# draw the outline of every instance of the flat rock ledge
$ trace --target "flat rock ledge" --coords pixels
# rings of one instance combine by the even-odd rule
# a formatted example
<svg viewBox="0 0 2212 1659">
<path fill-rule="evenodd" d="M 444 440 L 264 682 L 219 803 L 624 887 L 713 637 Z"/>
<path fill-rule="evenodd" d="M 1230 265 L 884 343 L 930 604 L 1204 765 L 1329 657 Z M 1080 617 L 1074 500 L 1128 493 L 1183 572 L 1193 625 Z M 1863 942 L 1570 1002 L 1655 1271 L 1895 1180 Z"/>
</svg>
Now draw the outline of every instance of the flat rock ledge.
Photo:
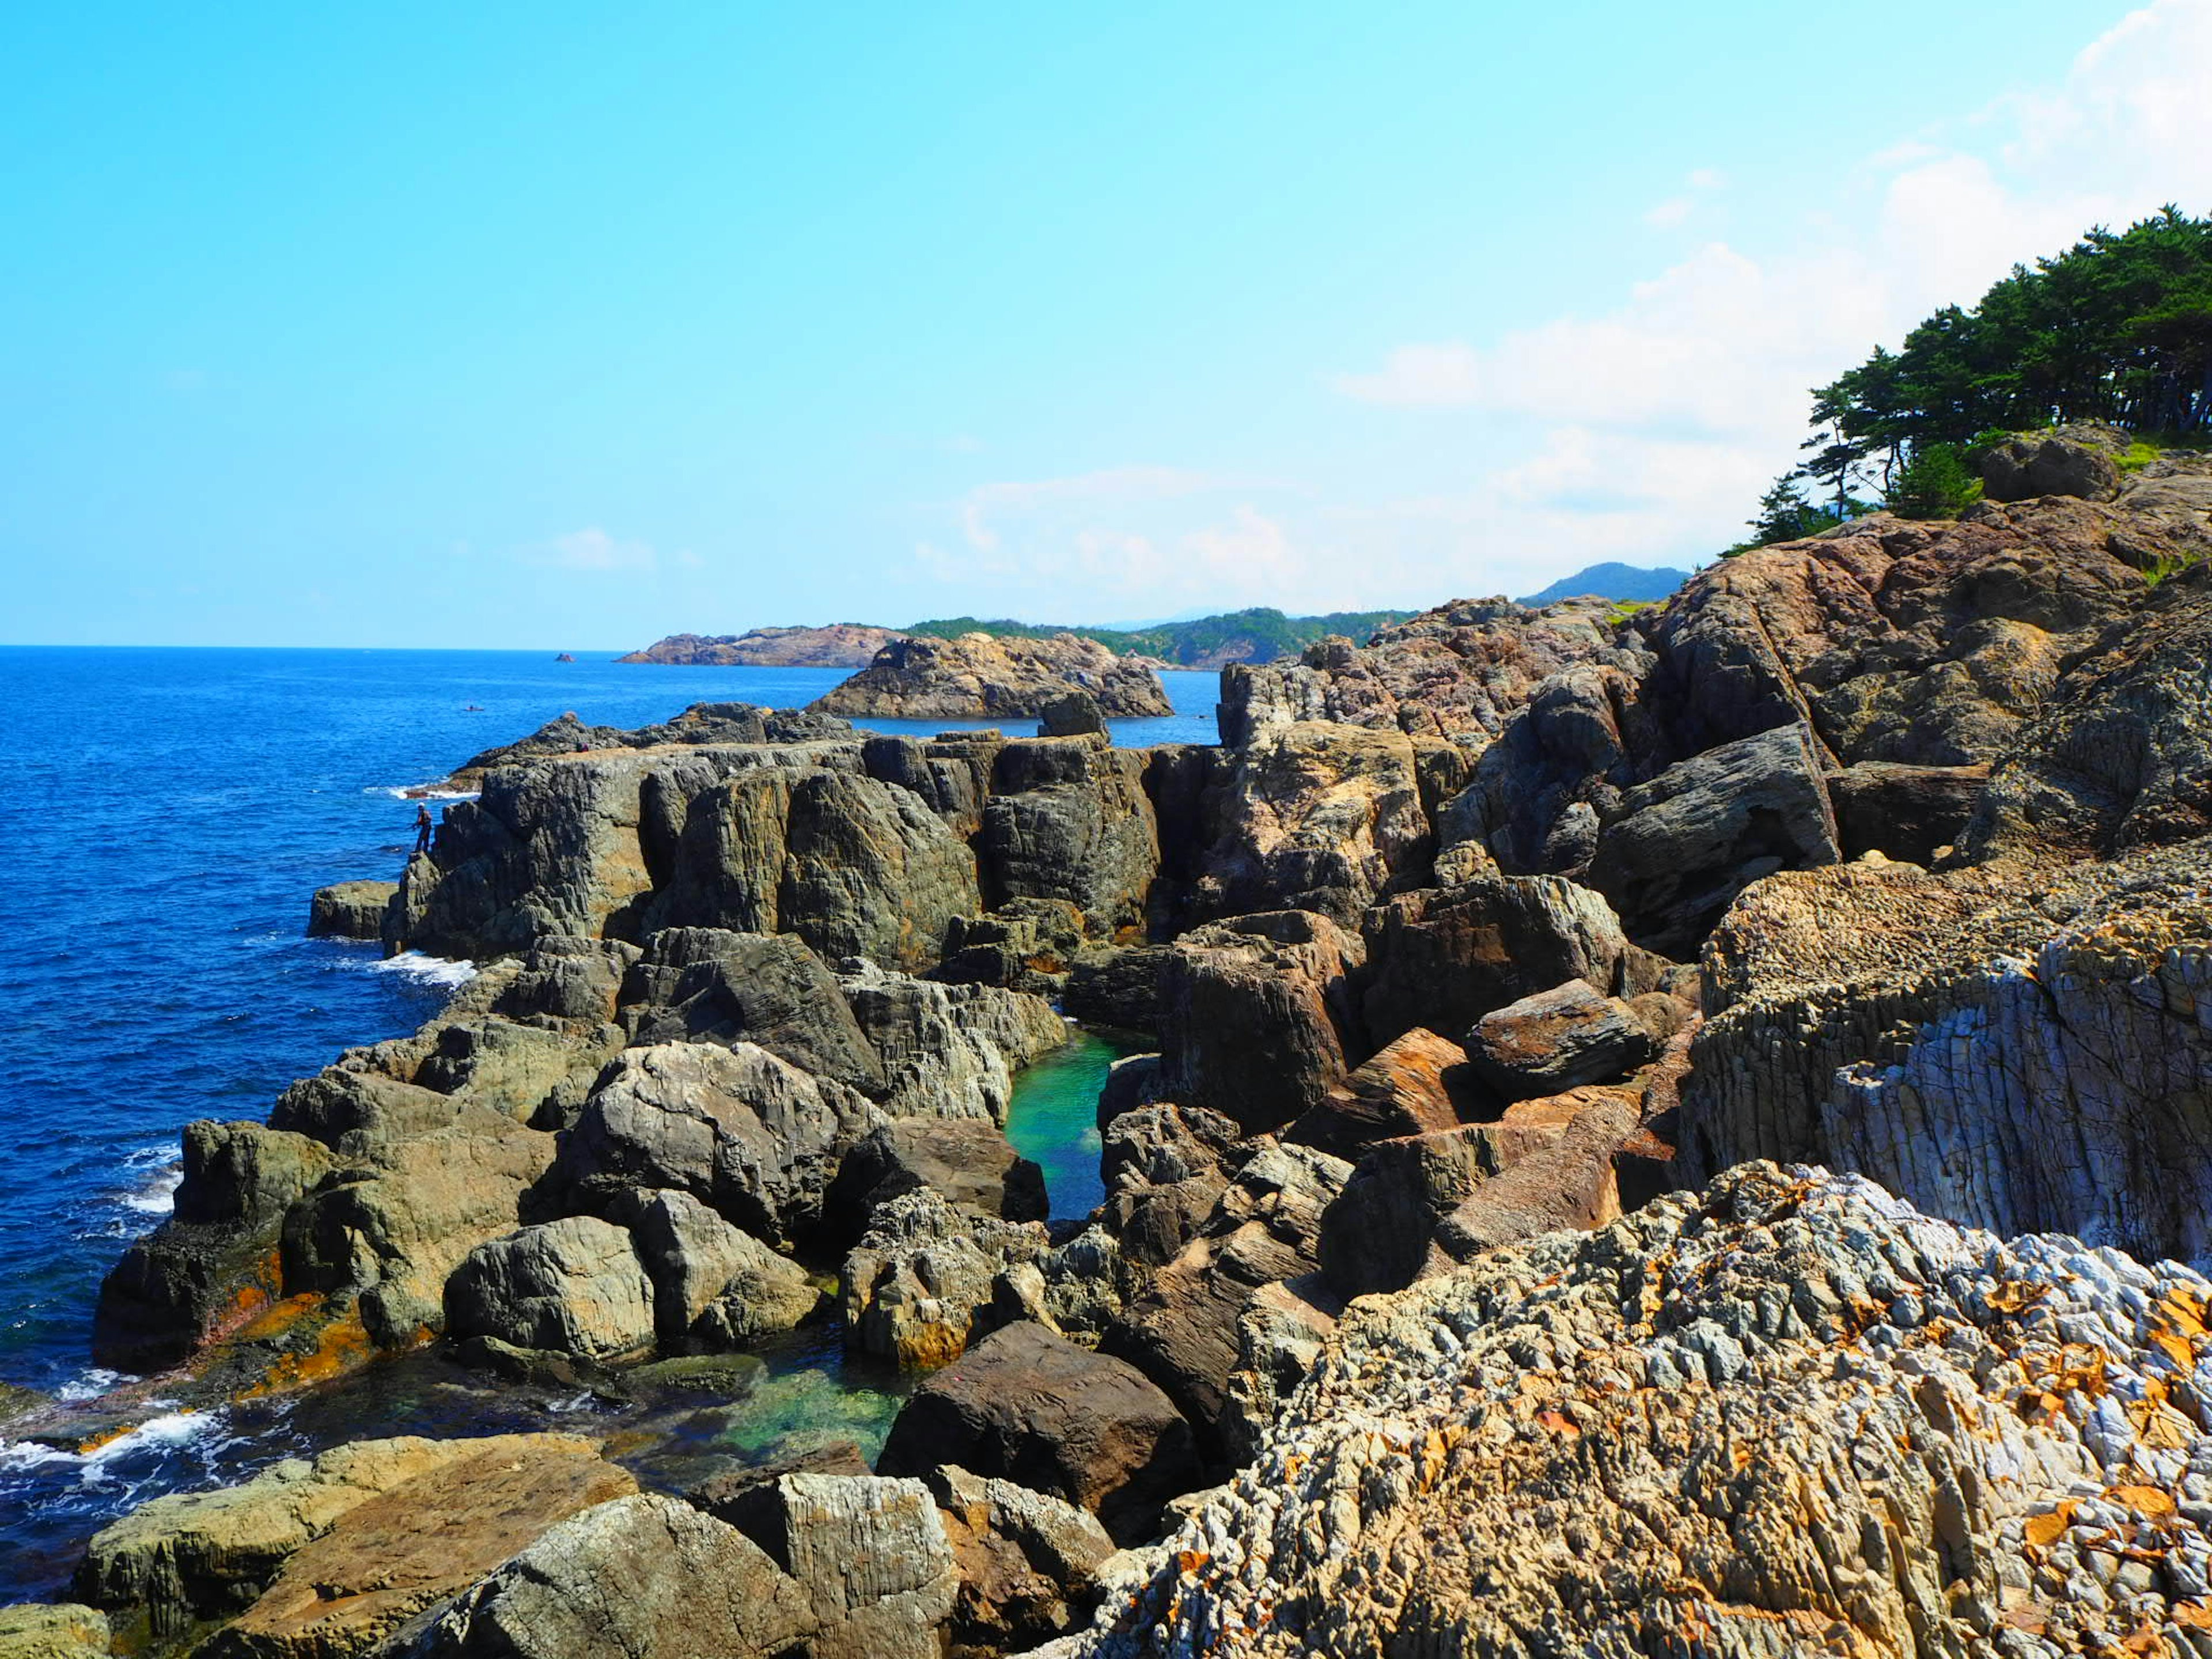
<svg viewBox="0 0 2212 1659">
<path fill-rule="evenodd" d="M 1112 1595 L 1093 1629 L 1037 1651 L 1057 1658 L 1146 1654 L 1904 1654 L 2212 1653 L 2212 1284 L 2193 1271 L 2042 1235 L 2010 1240 L 1926 1218 L 1860 1177 L 1753 1163 L 1586 1235 L 1558 1234 L 1495 1251 L 1450 1274 L 1354 1304 L 1261 1442 L 1257 1458 L 1169 1538 L 1142 1586 Z"/>
</svg>

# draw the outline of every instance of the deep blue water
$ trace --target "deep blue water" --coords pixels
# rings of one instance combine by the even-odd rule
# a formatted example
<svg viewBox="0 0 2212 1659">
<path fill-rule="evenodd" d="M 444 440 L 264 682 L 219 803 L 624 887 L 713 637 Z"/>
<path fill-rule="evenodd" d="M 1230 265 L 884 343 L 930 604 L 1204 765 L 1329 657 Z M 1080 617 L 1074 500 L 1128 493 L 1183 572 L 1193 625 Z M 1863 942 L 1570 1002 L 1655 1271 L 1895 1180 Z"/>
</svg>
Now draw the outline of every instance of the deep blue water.
<svg viewBox="0 0 2212 1659">
<path fill-rule="evenodd" d="M 286 1082 L 319 1068 L 344 1047 L 408 1032 L 432 1013 L 452 981 L 451 967 L 302 936 L 308 896 L 319 884 L 398 874 L 415 808 L 395 793 L 571 709 L 594 723 L 642 725 L 702 700 L 801 705 L 842 678 L 840 671 L 555 664 L 550 653 L 0 647 L 0 775 L 8 780 L 5 879 L 0 879 L 0 1000 L 9 1042 L 0 1072 L 0 1382 L 48 1392 L 92 1393 L 110 1380 L 88 1372 L 89 1316 L 100 1278 L 126 1243 L 166 1212 L 180 1127 L 197 1117 L 261 1118 Z M 246 1453 L 194 1424 L 149 1431 L 104 1462 L 0 1451 L 0 1601 L 15 1599 L 50 1572 L 53 1508 L 106 1511 L 154 1486 L 235 1474 Z M 1115 723 L 1118 743 L 1212 740 L 1213 675 L 1165 675 L 1176 717 Z M 957 722 L 884 722 L 877 730 L 933 731 Z"/>
</svg>

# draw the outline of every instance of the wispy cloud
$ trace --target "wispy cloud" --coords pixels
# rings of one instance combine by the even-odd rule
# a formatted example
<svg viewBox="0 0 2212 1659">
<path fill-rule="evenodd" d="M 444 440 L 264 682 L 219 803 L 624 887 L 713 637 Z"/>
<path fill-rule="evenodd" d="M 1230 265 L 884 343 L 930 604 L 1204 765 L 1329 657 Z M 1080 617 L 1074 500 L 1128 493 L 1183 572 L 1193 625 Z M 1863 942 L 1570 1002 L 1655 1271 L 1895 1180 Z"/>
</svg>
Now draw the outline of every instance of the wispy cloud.
<svg viewBox="0 0 2212 1659">
<path fill-rule="evenodd" d="M 641 540 L 620 538 L 596 525 L 552 537 L 520 550 L 524 562 L 550 568 L 586 573 L 643 572 L 656 569 L 659 559 L 653 546 Z"/>
<path fill-rule="evenodd" d="M 1391 350 L 1379 371 L 1363 374 L 1343 374 L 1334 377 L 1331 384 L 1343 395 L 1365 403 L 1406 407 L 1459 405 L 1476 403 L 1481 398 L 1482 367 L 1479 355 L 1463 342 L 1407 344 Z"/>
</svg>

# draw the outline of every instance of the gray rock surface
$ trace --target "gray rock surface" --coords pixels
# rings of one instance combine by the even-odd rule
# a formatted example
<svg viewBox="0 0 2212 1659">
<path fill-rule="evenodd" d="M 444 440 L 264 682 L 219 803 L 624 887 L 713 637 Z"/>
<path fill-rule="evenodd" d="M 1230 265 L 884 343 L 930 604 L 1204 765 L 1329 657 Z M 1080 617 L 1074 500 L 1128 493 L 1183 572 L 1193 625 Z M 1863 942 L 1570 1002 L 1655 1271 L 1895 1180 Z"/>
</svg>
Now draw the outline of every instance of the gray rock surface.
<svg viewBox="0 0 2212 1659">
<path fill-rule="evenodd" d="M 589 1508 L 552 1528 L 443 1607 L 398 1633 L 377 1650 L 378 1659 L 593 1659 L 617 1653 L 632 1659 L 775 1659 L 814 1633 L 819 1626 L 805 1592 L 757 1545 L 728 1525 L 672 1498 L 638 1493 Z"/>
<path fill-rule="evenodd" d="M 1467 1054 L 1474 1073 L 1501 1098 L 1509 1101 L 1533 1098 L 1624 1076 L 1655 1057 L 1660 1043 L 1634 1008 L 1616 998 L 1601 996 L 1578 978 L 1485 1014 L 1468 1036 Z"/>
<path fill-rule="evenodd" d="M 656 1343 L 662 1354 L 726 1351 L 792 1328 L 809 1317 L 823 1299 L 806 1270 L 731 1224 L 707 1206 L 681 1191 L 664 1190 L 646 1194 L 625 1209 L 624 1220 L 653 1288 Z"/>
<path fill-rule="evenodd" d="M 483 1335 L 511 1344 L 596 1360 L 637 1355 L 652 1348 L 655 1328 L 655 1292 L 629 1231 L 592 1217 L 573 1217 L 526 1228 L 472 1250 L 445 1285 L 446 1330 L 458 1341 Z"/>
<path fill-rule="evenodd" d="M 1096 1513 L 1109 1534 L 1124 1542 L 1147 1536 L 1165 1499 L 1195 1482 L 1199 1466 L 1188 1425 L 1161 1392 L 1124 1362 L 1085 1351 L 1035 1323 L 1022 1322 L 994 1333 L 922 1384 L 901 1411 L 877 1465 L 881 1474 L 924 1474 L 950 1464 L 983 1476 L 1014 1480 Z"/>
<path fill-rule="evenodd" d="M 398 883 L 373 880 L 359 880 L 337 884 L 318 890 L 312 897 L 307 932 L 311 936 L 375 942 L 382 940 L 385 910 L 398 890 Z"/>
<path fill-rule="evenodd" d="M 896 719 L 1006 719 L 1042 714 L 1047 706 L 1078 691 L 1091 696 L 1103 714 L 1118 717 L 1164 715 L 1173 712 L 1154 670 L 1144 662 L 1120 657 L 1095 641 L 1065 633 L 1043 639 L 1000 638 L 972 632 L 951 640 L 906 636 L 893 637 L 864 668 L 810 706 L 830 714 Z"/>
<path fill-rule="evenodd" d="M 1590 1234 L 1543 1237 L 1346 1313 L 1310 1375 L 1259 1434 L 1256 1461 L 1170 1538 L 1139 1595 L 1109 1601 L 1092 1631 L 1050 1651 L 1087 1658 L 1188 1650 L 1272 1654 L 1428 1652 L 2054 1654 L 2106 1650 L 2131 1632 L 2149 1650 L 2197 1652 L 2212 1549 L 2212 1427 L 2186 1378 L 2200 1363 L 2211 1283 L 2169 1262 L 2150 1267 L 2058 1237 L 2000 1240 L 1925 1219 L 1863 1180 L 1753 1164 Z"/>
<path fill-rule="evenodd" d="M 994 1297 L 997 1280 L 1010 1267 L 1036 1262 L 1049 1248 L 1046 1230 L 1035 1221 L 1014 1224 L 955 1206 L 934 1189 L 924 1186 L 891 1198 L 874 1209 L 866 1233 L 846 1257 L 841 1280 L 841 1301 L 848 1345 L 855 1351 L 910 1365 L 937 1366 L 950 1364 L 965 1350 Z"/>
</svg>

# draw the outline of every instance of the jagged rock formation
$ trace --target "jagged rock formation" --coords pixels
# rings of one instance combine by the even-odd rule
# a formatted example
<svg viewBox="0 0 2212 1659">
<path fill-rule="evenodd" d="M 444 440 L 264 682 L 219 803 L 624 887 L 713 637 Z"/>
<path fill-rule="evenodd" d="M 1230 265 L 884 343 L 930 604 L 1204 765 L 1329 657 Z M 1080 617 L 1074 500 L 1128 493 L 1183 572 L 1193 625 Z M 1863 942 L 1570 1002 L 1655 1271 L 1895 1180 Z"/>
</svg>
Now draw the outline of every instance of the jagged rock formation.
<svg viewBox="0 0 2212 1659">
<path fill-rule="evenodd" d="M 1930 1212 L 2005 1231 L 2063 1231 L 2146 1255 L 2212 1260 L 2202 1202 L 2212 1139 L 2212 906 L 2207 900 L 2203 842 L 2057 872 L 1988 868 L 1934 875 L 1906 866 L 1860 866 L 1771 878 L 1744 896 L 1707 949 L 1706 1012 L 1681 1105 L 1682 1167 L 1692 1179 L 1747 1157 L 1801 1158 L 1863 1171 Z"/>
<path fill-rule="evenodd" d="M 1059 1659 L 1170 1652 L 1346 1655 L 1382 1652 L 2049 1653 L 2106 1650 L 2197 1652 L 2212 1608 L 2212 1425 L 2191 1379 L 2207 1349 L 2212 1283 L 2169 1263 L 2150 1267 L 2061 1238 L 1998 1239 L 1923 1219 L 1863 1182 L 1754 1164 L 1589 1235 L 1560 1234 L 1506 1248 L 1394 1297 L 1356 1304 L 1328 1336 L 1312 1374 L 1260 1430 L 1255 1462 L 1168 1538 L 1140 1594 L 1103 1610 L 1093 1632 L 1039 1651 Z"/>
<path fill-rule="evenodd" d="M 796 626 L 756 628 L 740 635 L 717 637 L 678 633 L 616 659 L 617 662 L 682 665 L 836 667 L 858 668 L 865 665 L 898 635 L 892 629 L 861 624 L 840 623 L 817 627 Z"/>
<path fill-rule="evenodd" d="M 1535 610 L 1501 599 L 1454 601 L 1375 634 L 1364 647 L 1338 637 L 1308 647 L 1297 664 L 1225 667 L 1219 719 L 1223 743 L 1237 747 L 1272 726 L 1319 720 L 1476 743 L 1497 732 L 1538 683 L 1572 665 L 1632 659 L 1621 645 L 1614 605 L 1575 598 Z"/>
<path fill-rule="evenodd" d="M 971 632 L 951 641 L 896 635 L 879 650 L 866 667 L 811 705 L 815 711 L 833 715 L 915 719 L 1041 717 L 1048 705 L 1075 691 L 1088 693 L 1108 717 L 1165 715 L 1173 712 L 1153 667 L 1070 633 L 1030 641 Z"/>
</svg>

